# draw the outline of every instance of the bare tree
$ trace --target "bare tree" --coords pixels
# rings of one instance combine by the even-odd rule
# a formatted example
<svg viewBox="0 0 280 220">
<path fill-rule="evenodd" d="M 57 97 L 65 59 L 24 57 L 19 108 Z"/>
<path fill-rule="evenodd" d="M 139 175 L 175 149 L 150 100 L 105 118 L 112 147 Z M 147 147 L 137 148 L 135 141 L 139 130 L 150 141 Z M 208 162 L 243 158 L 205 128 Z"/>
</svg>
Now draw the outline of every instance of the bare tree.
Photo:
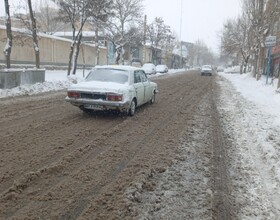
<svg viewBox="0 0 280 220">
<path fill-rule="evenodd" d="M 147 27 L 147 40 L 151 43 L 152 49 L 152 57 L 153 63 L 157 64 L 156 65 L 160 62 L 161 58 L 161 52 L 160 54 L 161 48 L 165 47 L 164 46 L 164 43 L 169 40 L 171 33 L 170 26 L 166 25 L 161 17 L 156 17 L 153 22 L 149 25 Z"/>
<path fill-rule="evenodd" d="M 249 62 L 251 45 L 250 40 L 250 26 L 247 18 L 245 14 L 243 16 L 235 20 L 229 20 L 224 24 L 223 31 L 221 39 L 221 47 L 223 51 L 230 55 L 236 56 L 237 58 L 241 57 L 242 62 L 240 71 L 241 75 L 242 73 L 247 71 L 247 67 L 248 63 Z"/>
<path fill-rule="evenodd" d="M 6 45 L 4 49 L 4 53 L 6 61 L 6 67 L 9 68 L 11 67 L 10 54 L 11 56 L 12 42 L 13 38 L 12 36 L 11 23 L 9 7 L 9 1 L 7 0 L 5 0 L 5 4 L 6 20 L 6 25 L 7 41 Z"/>
<path fill-rule="evenodd" d="M 266 0 L 268 1 L 260 0 L 243 0 L 243 9 L 246 14 L 250 20 L 250 28 L 253 34 L 252 41 L 253 45 L 254 65 L 254 76 L 259 80 L 260 74 L 264 72 L 265 51 L 264 42 L 266 37 L 270 34 L 271 30 L 275 23 L 275 22 L 279 20 L 280 12 L 280 0 Z"/>
<path fill-rule="evenodd" d="M 60 20 L 66 23 L 69 22 L 72 28 L 72 43 L 71 43 L 69 56 L 68 67 L 67 75 L 74 75 L 76 71 L 76 56 L 78 56 L 79 51 L 79 47 L 76 46 L 80 46 L 80 41 L 82 38 L 82 31 L 87 18 L 86 14 L 86 9 L 88 2 L 84 1 L 85 0 L 80 1 L 76 0 L 59 0 L 58 3 L 60 7 L 59 14 L 59 20 Z M 76 32 L 77 28 L 78 30 L 76 34 Z"/>
<path fill-rule="evenodd" d="M 82 42 L 82 38 L 83 28 L 85 24 L 90 17 L 94 17 L 96 19 L 103 19 L 106 15 L 107 12 L 106 7 L 109 1 L 99 0 L 59 0 L 58 3 L 60 7 L 60 11 L 59 13 L 61 22 L 62 21 L 71 23 L 72 31 L 72 43 L 70 47 L 69 61 L 68 66 L 68 75 L 76 73 L 78 54 L 79 55 L 80 46 Z"/>
<path fill-rule="evenodd" d="M 32 7 L 32 5 L 31 0 L 28 0 L 29 16 L 30 14 L 31 23 L 31 27 L 33 43 L 33 48 L 34 48 L 36 64 L 36 68 L 40 68 L 40 52 L 38 42 L 37 29 L 36 25 L 36 21 Z"/>
<path fill-rule="evenodd" d="M 88 19 L 88 23 L 92 26 L 95 32 L 95 39 L 96 57 L 95 64 L 98 65 L 99 63 L 99 52 L 100 48 L 99 31 L 104 29 L 106 25 L 106 22 L 110 16 L 113 16 L 112 10 L 113 6 L 113 0 L 104 0 L 106 1 L 101 1 L 101 4 L 99 4 L 92 6 L 92 8 L 89 14 L 90 16 Z"/>
<path fill-rule="evenodd" d="M 117 54 L 115 62 L 118 65 L 120 60 L 124 61 L 122 56 L 124 52 L 123 48 L 125 44 L 127 44 L 132 38 L 126 34 L 130 27 L 134 25 L 140 24 L 142 22 L 143 0 L 114 0 L 113 7 L 113 11 L 112 11 L 114 16 L 110 16 L 107 22 L 106 28 L 108 32 L 107 38 L 114 44 Z"/>
<path fill-rule="evenodd" d="M 57 9 L 53 6 L 49 5 L 51 4 L 46 3 L 46 4 L 40 6 L 37 10 L 37 23 L 38 29 L 42 32 L 49 34 L 52 34 L 58 31 L 59 31 L 65 27 L 65 23 L 62 22 L 57 19 L 58 15 L 58 9 Z"/>
<path fill-rule="evenodd" d="M 201 66 L 205 64 L 215 64 L 216 60 L 214 53 L 210 50 L 204 42 L 200 40 L 197 40 L 192 47 L 189 52 L 189 56 L 190 64 L 194 66 L 198 65 Z"/>
</svg>

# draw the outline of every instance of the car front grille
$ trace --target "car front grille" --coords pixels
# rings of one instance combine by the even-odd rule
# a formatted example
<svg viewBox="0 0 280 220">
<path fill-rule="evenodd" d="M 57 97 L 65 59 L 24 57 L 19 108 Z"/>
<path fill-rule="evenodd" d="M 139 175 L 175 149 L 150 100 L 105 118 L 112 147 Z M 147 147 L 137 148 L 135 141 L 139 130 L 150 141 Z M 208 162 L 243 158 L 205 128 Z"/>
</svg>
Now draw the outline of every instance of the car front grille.
<svg viewBox="0 0 280 220">
<path fill-rule="evenodd" d="M 106 100 L 106 95 L 102 94 L 94 93 L 81 93 L 81 98 L 88 99 L 92 99 L 97 100 L 101 99 L 102 100 Z"/>
</svg>

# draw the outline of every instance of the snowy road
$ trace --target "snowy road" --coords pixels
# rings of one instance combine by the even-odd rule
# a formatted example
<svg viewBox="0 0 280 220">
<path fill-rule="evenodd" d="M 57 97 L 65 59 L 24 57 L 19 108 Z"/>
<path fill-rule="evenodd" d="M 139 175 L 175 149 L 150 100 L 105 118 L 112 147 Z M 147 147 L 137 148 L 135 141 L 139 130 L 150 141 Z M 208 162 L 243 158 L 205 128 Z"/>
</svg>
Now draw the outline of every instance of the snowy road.
<svg viewBox="0 0 280 220">
<path fill-rule="evenodd" d="M 160 90 L 155 105 L 147 105 L 140 108 L 133 118 L 106 114 L 85 115 L 76 108 L 63 101 L 65 91 L 27 97 L 21 97 L 1 100 L 0 119 L 1 154 L 0 163 L 0 219 L 177 219 L 277 219 L 280 215 L 280 191 L 279 134 L 279 125 L 273 117 L 261 111 L 258 106 L 242 97 L 228 80 L 218 75 L 211 77 L 201 77 L 199 73 L 190 71 L 185 73 L 155 78 Z"/>
</svg>

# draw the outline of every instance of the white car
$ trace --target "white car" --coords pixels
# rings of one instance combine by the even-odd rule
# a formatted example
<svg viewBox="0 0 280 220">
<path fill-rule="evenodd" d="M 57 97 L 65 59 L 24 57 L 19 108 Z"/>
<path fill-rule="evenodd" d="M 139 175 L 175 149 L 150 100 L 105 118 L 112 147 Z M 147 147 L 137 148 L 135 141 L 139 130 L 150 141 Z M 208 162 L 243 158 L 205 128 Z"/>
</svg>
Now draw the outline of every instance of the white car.
<svg viewBox="0 0 280 220">
<path fill-rule="evenodd" d="M 156 74 L 156 66 L 152 63 L 145 63 L 142 68 L 143 68 L 146 74 Z"/>
<path fill-rule="evenodd" d="M 207 75 L 212 76 L 213 73 L 213 69 L 211 65 L 203 65 L 201 69 L 201 75 Z"/>
<path fill-rule="evenodd" d="M 157 65 L 156 68 L 156 72 L 161 73 L 167 73 L 168 71 L 168 67 L 165 65 L 164 65 L 160 64 L 162 65 Z"/>
<path fill-rule="evenodd" d="M 87 113 L 94 111 L 116 110 L 127 114 L 131 116 L 135 114 L 136 107 L 140 106 L 148 102 L 152 104 L 155 102 L 155 96 L 158 91 L 157 84 L 148 79 L 143 69 L 130 66 L 98 66 L 92 69 L 86 77 L 84 82 L 72 85 L 68 90 L 65 100 L 78 107 L 82 110 Z"/>
</svg>

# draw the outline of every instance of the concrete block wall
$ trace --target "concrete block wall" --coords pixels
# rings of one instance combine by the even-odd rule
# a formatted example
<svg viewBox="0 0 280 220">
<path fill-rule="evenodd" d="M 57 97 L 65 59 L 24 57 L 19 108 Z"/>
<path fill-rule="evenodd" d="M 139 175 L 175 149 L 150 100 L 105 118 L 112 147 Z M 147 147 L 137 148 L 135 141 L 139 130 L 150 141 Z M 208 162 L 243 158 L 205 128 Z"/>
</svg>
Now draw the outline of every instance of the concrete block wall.
<svg viewBox="0 0 280 220">
<path fill-rule="evenodd" d="M 15 70 L 8 71 L 2 70 L 0 70 L 0 89 L 8 89 L 19 86 L 20 84 L 20 75 L 21 71 Z"/>
<path fill-rule="evenodd" d="M 0 70 L 0 89 L 9 89 L 22 85 L 30 84 L 34 84 L 38 82 L 42 82 L 41 83 L 45 81 L 45 70 L 43 69 L 38 69 L 22 70 L 18 70 L 11 69 L 7 70 Z"/>
</svg>

